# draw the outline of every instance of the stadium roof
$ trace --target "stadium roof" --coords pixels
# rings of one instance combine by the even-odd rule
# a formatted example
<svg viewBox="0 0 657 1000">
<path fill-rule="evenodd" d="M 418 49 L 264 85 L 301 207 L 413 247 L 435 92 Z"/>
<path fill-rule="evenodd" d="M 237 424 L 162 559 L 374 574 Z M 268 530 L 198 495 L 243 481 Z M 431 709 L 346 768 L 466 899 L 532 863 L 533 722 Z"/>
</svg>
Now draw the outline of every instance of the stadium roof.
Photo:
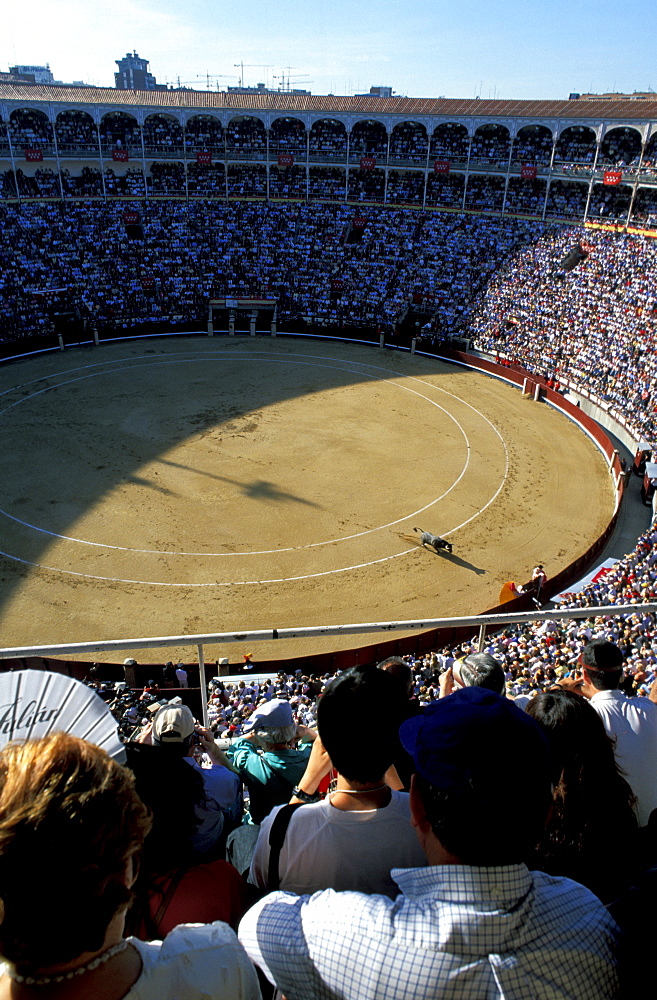
<svg viewBox="0 0 657 1000">
<path fill-rule="evenodd" d="M 455 118 L 469 116 L 489 119 L 498 117 L 591 119 L 616 121 L 629 119 L 650 120 L 657 118 L 657 100 L 610 100 L 602 99 L 546 101 L 524 100 L 493 100 L 395 97 L 294 95 L 282 93 L 242 94 L 194 90 L 129 91 L 107 88 L 0 83 L 0 101 L 103 105 L 114 105 L 117 109 L 139 106 L 161 109 L 244 110 L 255 112 L 278 111 L 290 114 L 308 112 L 418 116 L 432 115 Z"/>
</svg>

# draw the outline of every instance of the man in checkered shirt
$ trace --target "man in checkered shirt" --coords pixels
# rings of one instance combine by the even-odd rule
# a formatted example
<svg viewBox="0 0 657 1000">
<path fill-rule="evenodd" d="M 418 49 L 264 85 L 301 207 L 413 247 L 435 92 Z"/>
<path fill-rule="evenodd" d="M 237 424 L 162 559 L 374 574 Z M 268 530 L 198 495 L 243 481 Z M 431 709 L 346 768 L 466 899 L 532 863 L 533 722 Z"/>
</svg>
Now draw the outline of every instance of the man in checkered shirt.
<svg viewBox="0 0 657 1000">
<path fill-rule="evenodd" d="M 411 788 L 411 818 L 429 866 L 391 871 L 402 893 L 393 901 L 385 896 L 327 890 L 307 897 L 281 892 L 269 894 L 246 914 L 238 934 L 251 958 L 289 1000 L 558 1000 L 600 1000 L 619 996 L 616 966 L 616 925 L 594 894 L 571 880 L 529 871 L 523 860 L 540 837 L 551 801 L 549 750 L 538 725 L 509 701 L 484 688 L 468 687 L 427 707 L 423 713 L 404 722 L 399 733 L 417 768 Z"/>
</svg>

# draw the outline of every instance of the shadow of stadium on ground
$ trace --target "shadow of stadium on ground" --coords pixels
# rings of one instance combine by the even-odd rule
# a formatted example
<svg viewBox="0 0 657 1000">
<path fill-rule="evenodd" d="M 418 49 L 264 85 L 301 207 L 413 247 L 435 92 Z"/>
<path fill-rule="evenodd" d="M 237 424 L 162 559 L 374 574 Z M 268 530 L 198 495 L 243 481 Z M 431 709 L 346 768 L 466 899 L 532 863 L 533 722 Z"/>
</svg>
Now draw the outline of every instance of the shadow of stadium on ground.
<svg viewBox="0 0 657 1000">
<path fill-rule="evenodd" d="M 49 603 L 49 614 L 57 616 L 58 590 L 64 580 L 84 611 L 86 574 L 106 580 L 110 599 L 115 580 L 140 580 L 139 560 L 157 562 L 162 585 L 172 571 L 170 552 L 233 553 L 274 549 L 289 541 L 294 519 L 312 513 L 320 539 L 369 530 L 368 507 L 392 478 L 390 515 L 415 509 L 402 497 L 408 478 L 400 485 L 385 456 L 389 444 L 367 456 L 348 439 L 367 427 L 366 443 L 384 435 L 391 418 L 408 432 L 404 394 L 381 388 L 381 380 L 398 375 L 434 376 L 453 369 L 441 361 L 362 347 L 348 357 L 336 356 L 336 345 L 304 341 L 170 338 L 78 349 L 0 367 L 0 429 L 4 443 L 0 460 L 0 517 L 3 557 L 0 561 L 0 613 L 10 606 L 15 594 L 39 577 L 42 595 L 33 609 L 37 617 Z M 345 419 L 344 455 L 333 454 L 329 480 L 313 481 L 314 457 L 334 442 L 327 432 L 326 396 L 334 395 L 334 419 Z M 18 635 L 14 624 L 3 636 L 3 645 L 53 641 L 47 623 L 40 630 L 34 620 Z M 100 608 L 82 615 L 93 635 L 69 634 L 67 642 L 110 637 Z M 133 621 L 124 623 L 122 635 L 155 634 L 141 618 L 137 606 L 144 587 L 134 589 Z M 421 433 L 416 441 L 407 441 L 405 460 L 424 445 Z M 352 389 L 367 387 L 371 397 L 360 402 Z M 327 485 L 341 479 L 345 487 L 331 494 Z M 308 535 L 292 542 L 300 547 L 313 539 Z M 396 537 L 391 547 L 403 552 L 404 545 Z M 294 404 L 285 418 L 280 403 Z M 193 615 L 180 624 L 194 629 Z M 456 557 L 462 566 L 485 572 Z M 305 616 L 301 602 L 296 623 Z M 274 359 L 259 356 L 274 349 Z"/>
</svg>

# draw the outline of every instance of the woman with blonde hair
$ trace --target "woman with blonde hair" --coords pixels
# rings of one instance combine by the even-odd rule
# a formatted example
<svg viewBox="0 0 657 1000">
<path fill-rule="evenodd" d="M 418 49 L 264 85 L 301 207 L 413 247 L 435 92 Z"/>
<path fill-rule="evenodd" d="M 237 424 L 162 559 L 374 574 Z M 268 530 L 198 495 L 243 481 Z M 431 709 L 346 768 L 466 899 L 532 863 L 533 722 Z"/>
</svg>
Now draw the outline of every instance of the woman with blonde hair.
<svg viewBox="0 0 657 1000">
<path fill-rule="evenodd" d="M 5 746 L 0 753 L 0 1000 L 32 1000 L 35 996 L 60 1000 L 173 1000 L 179 996 L 189 1000 L 254 1000 L 260 996 L 256 974 L 230 927 L 219 922 L 204 926 L 180 925 L 162 942 L 147 943 L 123 936 L 126 910 L 130 904 L 140 850 L 151 823 L 148 811 L 136 794 L 132 775 L 97 747 L 63 732 L 43 738 Z"/>
</svg>

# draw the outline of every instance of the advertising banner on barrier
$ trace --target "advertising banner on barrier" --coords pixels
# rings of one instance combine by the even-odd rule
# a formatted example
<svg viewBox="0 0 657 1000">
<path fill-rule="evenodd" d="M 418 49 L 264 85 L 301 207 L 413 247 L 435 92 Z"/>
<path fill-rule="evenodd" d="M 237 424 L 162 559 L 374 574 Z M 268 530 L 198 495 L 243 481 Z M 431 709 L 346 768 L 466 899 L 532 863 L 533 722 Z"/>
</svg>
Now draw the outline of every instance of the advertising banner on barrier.
<svg viewBox="0 0 657 1000">
<path fill-rule="evenodd" d="M 521 169 L 521 178 L 526 179 L 535 179 L 537 175 L 537 166 L 530 164 L 522 164 Z"/>
<path fill-rule="evenodd" d="M 434 172 L 438 174 L 449 174 L 450 170 L 450 161 L 442 160 L 435 160 L 434 163 Z"/>
<path fill-rule="evenodd" d="M 28 162 L 38 162 L 43 160 L 43 152 L 41 149 L 33 148 L 27 148 L 24 150 L 25 158 Z"/>
<path fill-rule="evenodd" d="M 129 159 L 129 153 L 127 149 L 112 149 L 112 160 L 120 162 L 127 162 Z"/>
<path fill-rule="evenodd" d="M 196 160 L 197 164 L 202 165 L 212 165 L 212 153 L 209 151 L 198 151 L 196 154 Z"/>
<path fill-rule="evenodd" d="M 603 223 L 586 221 L 584 224 L 585 228 L 594 229 L 612 232 L 625 231 L 630 234 L 644 236 L 650 238 L 657 238 L 657 230 L 651 230 L 635 226 L 626 226 L 621 223 Z"/>
<path fill-rule="evenodd" d="M 570 586 L 567 590 L 551 598 L 552 601 L 559 603 L 568 599 L 569 595 L 580 592 L 588 585 L 596 582 L 603 578 L 617 563 L 617 560 L 611 559 L 607 559 L 592 570 L 578 581 Z"/>
<path fill-rule="evenodd" d="M 608 186 L 613 185 L 617 185 L 621 183 L 622 177 L 622 171 L 605 171 L 603 175 L 603 184 Z"/>
<path fill-rule="evenodd" d="M 361 169 L 366 170 L 371 170 L 375 168 L 376 164 L 376 158 L 372 156 L 363 156 L 360 160 L 360 165 Z"/>
<path fill-rule="evenodd" d="M 278 153 L 278 165 L 284 167 L 291 167 L 294 163 L 294 155 L 290 153 Z"/>
</svg>

